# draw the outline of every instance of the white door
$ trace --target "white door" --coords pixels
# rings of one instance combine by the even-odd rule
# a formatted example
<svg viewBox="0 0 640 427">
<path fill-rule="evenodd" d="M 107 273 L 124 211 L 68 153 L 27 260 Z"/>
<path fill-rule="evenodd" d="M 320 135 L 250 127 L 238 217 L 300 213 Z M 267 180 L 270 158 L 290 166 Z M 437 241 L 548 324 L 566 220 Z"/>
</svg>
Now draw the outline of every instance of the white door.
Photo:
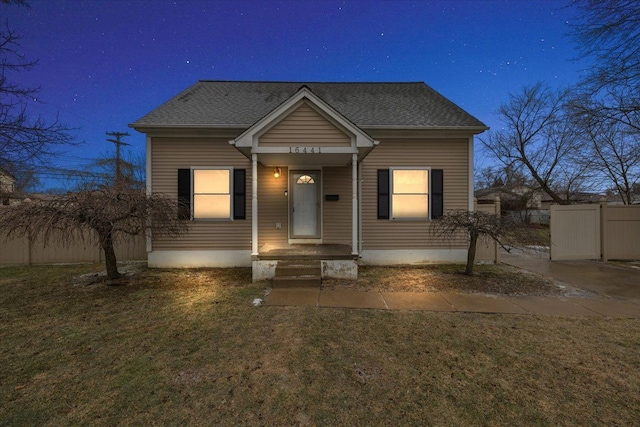
<svg viewBox="0 0 640 427">
<path fill-rule="evenodd" d="M 319 228 L 320 186 L 320 175 L 318 171 L 294 171 L 291 176 L 291 189 L 292 193 L 291 214 L 291 238 L 320 238 Z"/>
</svg>

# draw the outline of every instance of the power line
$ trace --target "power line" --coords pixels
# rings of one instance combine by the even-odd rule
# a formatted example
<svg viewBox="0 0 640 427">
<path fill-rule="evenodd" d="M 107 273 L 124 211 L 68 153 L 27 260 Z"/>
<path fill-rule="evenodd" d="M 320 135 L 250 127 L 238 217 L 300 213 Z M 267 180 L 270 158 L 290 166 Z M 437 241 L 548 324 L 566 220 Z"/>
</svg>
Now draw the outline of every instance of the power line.
<svg viewBox="0 0 640 427">
<path fill-rule="evenodd" d="M 130 134 L 126 132 L 106 132 L 106 135 L 114 137 L 116 139 L 107 139 L 107 141 L 114 143 L 116 146 L 116 175 L 115 173 L 116 184 L 120 183 L 122 178 L 121 175 L 121 162 L 120 149 L 122 145 L 131 145 L 120 140 L 123 136 L 130 136 Z"/>
</svg>

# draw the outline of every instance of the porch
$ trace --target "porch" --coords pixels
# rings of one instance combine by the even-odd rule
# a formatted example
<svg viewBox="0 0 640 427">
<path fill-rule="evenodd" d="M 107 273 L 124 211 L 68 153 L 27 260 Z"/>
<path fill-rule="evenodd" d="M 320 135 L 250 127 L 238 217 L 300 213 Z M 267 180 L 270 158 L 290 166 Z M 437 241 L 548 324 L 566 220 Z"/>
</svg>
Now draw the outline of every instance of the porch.
<svg viewBox="0 0 640 427">
<path fill-rule="evenodd" d="M 267 243 L 260 247 L 258 256 L 255 259 L 260 260 L 358 260 L 358 255 L 352 253 L 351 246 L 342 244 L 284 244 L 280 245 Z"/>
<path fill-rule="evenodd" d="M 274 285 L 293 287 L 319 286 L 322 278 L 327 277 L 353 279 L 357 278 L 358 272 L 358 254 L 353 254 L 350 245 L 336 244 L 264 244 L 260 249 L 258 255 L 252 257 L 252 269 L 253 281 L 269 279 L 274 279 Z"/>
</svg>

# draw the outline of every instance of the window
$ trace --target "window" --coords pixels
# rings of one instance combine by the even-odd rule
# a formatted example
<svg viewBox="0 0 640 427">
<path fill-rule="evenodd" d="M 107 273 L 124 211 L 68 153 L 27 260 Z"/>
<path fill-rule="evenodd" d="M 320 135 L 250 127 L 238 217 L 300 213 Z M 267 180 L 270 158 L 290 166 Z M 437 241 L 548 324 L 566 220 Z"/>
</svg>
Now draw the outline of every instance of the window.
<svg viewBox="0 0 640 427">
<path fill-rule="evenodd" d="M 377 169 L 377 219 L 436 219 L 443 217 L 444 199 L 443 188 L 444 176 L 443 169 L 417 168 Z"/>
<path fill-rule="evenodd" d="M 315 179 L 312 177 L 308 175 L 302 175 L 297 179 L 296 184 L 315 184 Z"/>
<path fill-rule="evenodd" d="M 193 169 L 193 218 L 198 219 L 231 219 L 231 173 L 230 169 Z"/>
<path fill-rule="evenodd" d="M 194 218 L 209 219 L 230 219 L 232 214 L 232 220 L 246 220 L 246 170 L 228 167 L 222 168 L 201 168 L 182 168 L 177 170 L 178 219 L 189 220 Z"/>
<path fill-rule="evenodd" d="M 429 212 L 429 170 L 425 169 L 391 169 L 391 217 L 394 219 L 427 219 Z"/>
</svg>

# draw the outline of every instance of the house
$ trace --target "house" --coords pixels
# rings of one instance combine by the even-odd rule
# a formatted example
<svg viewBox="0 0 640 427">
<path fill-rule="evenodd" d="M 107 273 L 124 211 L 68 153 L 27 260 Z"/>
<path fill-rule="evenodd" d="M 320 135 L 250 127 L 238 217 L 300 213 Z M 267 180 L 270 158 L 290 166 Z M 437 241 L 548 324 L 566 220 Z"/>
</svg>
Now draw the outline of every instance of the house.
<svg viewBox="0 0 640 427">
<path fill-rule="evenodd" d="M 8 172 L 1 168 L 0 169 L 0 193 L 10 193 L 14 192 L 15 188 L 16 178 Z"/>
<path fill-rule="evenodd" d="M 8 172 L 1 168 L 0 169 L 0 204 L 5 205 L 9 205 L 9 199 L 10 193 L 14 193 L 15 189 L 16 178 Z"/>
<path fill-rule="evenodd" d="M 253 266 L 254 280 L 273 276 L 278 262 L 289 257 L 321 258 L 324 276 L 355 277 L 358 264 L 399 264 L 465 261 L 466 240 L 442 241 L 432 234 L 429 225 L 448 209 L 473 209 L 473 138 L 488 127 L 424 83 L 333 83 L 200 81 L 130 125 L 147 136 L 147 190 L 164 193 L 182 202 L 184 219 L 191 221 L 189 234 L 176 238 L 149 238 L 148 257 L 150 267 Z"/>
<path fill-rule="evenodd" d="M 550 220 L 548 208 L 542 209 L 542 199 L 546 193 L 538 188 L 522 184 L 524 185 L 508 185 L 496 186 L 480 189 L 475 191 L 475 196 L 479 204 L 492 202 L 498 198 L 500 199 L 502 214 L 525 223 L 548 225 Z"/>
<path fill-rule="evenodd" d="M 514 205 L 514 208 L 525 209 L 540 209 L 543 193 L 541 190 L 527 185 L 517 185 L 513 186 L 500 186 L 484 188 L 475 191 L 475 196 L 479 202 L 492 201 L 496 198 L 500 198 L 503 204 L 507 201 Z"/>
</svg>

